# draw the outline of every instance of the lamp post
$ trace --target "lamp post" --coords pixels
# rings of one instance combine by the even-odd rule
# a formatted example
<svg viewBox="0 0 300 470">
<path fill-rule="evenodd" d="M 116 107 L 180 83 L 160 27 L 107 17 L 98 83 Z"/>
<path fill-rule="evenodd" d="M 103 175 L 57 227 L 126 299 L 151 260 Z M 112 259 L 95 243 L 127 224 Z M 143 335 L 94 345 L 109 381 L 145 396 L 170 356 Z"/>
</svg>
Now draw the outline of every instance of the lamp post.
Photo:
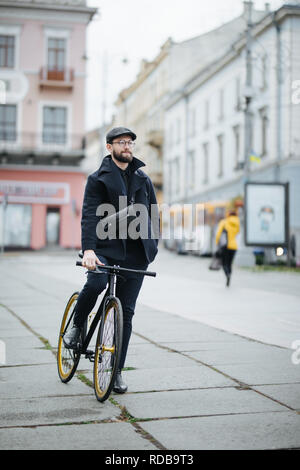
<svg viewBox="0 0 300 470">
<path fill-rule="evenodd" d="M 5 254 L 4 253 L 5 241 L 5 234 L 6 216 L 6 210 L 8 199 L 8 197 L 6 193 L 3 194 L 2 209 L 2 238 L 1 251 L 1 255 Z"/>
<path fill-rule="evenodd" d="M 253 4 L 252 0 L 247 2 L 244 2 L 246 7 L 247 17 L 246 45 L 246 80 L 244 92 L 245 102 L 245 109 L 244 113 L 245 117 L 245 124 L 244 161 L 244 182 L 246 183 L 249 178 L 249 157 L 251 150 L 252 117 L 251 114 L 251 102 L 253 97 L 252 78 L 252 49 L 251 51 L 252 41 L 251 31 L 252 25 L 252 10 Z"/>
</svg>

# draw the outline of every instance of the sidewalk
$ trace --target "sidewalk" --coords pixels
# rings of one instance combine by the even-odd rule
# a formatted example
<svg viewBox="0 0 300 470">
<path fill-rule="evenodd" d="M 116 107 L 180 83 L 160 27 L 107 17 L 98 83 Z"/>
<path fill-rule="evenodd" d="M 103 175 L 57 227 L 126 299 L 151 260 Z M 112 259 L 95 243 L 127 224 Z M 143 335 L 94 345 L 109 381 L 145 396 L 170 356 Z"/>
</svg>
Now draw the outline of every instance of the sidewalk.
<svg viewBox="0 0 300 470">
<path fill-rule="evenodd" d="M 291 349 L 261 343 L 206 325 L 194 320 L 138 304 L 134 319 L 133 330 L 124 377 L 129 387 L 125 395 L 113 394 L 104 404 L 98 403 L 89 384 L 92 379 L 92 364 L 86 359 L 81 360 L 78 373 L 69 384 L 62 384 L 57 376 L 55 352 L 58 330 L 64 305 L 69 294 L 81 287 L 82 271 L 71 282 L 48 275 L 25 262 L 20 270 L 17 260 L 9 259 L 0 262 L 1 283 L 0 288 L 0 338 L 6 344 L 6 364 L 0 368 L 0 449 L 84 449 L 161 451 L 166 450 L 219 449 L 277 449 L 300 448 L 300 365 L 293 364 Z"/>
</svg>

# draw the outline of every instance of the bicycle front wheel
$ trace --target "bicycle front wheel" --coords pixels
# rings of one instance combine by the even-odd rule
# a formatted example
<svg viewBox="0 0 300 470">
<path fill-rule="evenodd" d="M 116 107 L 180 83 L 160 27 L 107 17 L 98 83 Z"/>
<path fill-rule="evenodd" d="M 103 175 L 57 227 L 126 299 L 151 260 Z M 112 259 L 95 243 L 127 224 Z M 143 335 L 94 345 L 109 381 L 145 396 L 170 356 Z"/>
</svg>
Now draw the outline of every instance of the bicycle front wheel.
<svg viewBox="0 0 300 470">
<path fill-rule="evenodd" d="M 72 328 L 73 322 L 74 313 L 77 300 L 79 293 L 75 292 L 70 298 L 66 306 L 63 316 L 60 329 L 58 342 L 57 359 L 58 373 L 60 378 L 62 382 L 66 383 L 70 381 L 74 375 L 78 365 L 80 358 L 80 352 L 70 349 L 68 349 L 64 346 L 63 339 L 64 334 Z"/>
<path fill-rule="evenodd" d="M 95 350 L 94 373 L 94 389 L 97 400 L 102 402 L 106 400 L 109 396 L 113 387 L 120 359 L 122 347 L 123 327 L 123 313 L 121 304 L 118 298 L 113 297 L 105 304 L 97 337 Z"/>
</svg>

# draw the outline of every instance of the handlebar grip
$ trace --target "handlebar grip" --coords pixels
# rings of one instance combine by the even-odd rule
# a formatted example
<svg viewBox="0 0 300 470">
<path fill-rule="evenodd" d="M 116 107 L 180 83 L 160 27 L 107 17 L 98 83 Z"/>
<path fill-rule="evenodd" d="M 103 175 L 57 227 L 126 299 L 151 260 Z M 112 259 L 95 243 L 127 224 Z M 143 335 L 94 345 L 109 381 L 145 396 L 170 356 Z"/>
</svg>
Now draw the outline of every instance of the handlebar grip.
<svg viewBox="0 0 300 470">
<path fill-rule="evenodd" d="M 139 273 L 143 274 L 147 276 L 156 277 L 157 273 L 155 272 L 145 271 L 126 269 L 128 268 L 120 268 L 120 271 L 127 271 Z M 117 271 L 118 271 L 118 267 L 114 267 L 110 266 L 101 265 L 100 268 L 107 268 L 108 270 L 108 272 L 112 272 L 111 270 L 113 270 L 113 272 Z M 81 266 L 82 268 L 82 261 L 76 261 L 76 266 Z"/>
<path fill-rule="evenodd" d="M 156 274 L 158 273 L 154 272 L 150 272 L 148 270 L 146 275 L 154 277 L 156 277 Z"/>
</svg>

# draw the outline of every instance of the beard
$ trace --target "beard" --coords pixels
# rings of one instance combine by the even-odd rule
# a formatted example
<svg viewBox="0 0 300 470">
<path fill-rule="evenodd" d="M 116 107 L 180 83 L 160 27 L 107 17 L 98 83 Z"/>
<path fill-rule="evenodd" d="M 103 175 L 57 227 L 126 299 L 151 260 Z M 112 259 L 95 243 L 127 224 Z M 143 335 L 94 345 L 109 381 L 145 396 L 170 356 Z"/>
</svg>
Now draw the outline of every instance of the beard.
<svg viewBox="0 0 300 470">
<path fill-rule="evenodd" d="M 124 163 L 131 163 L 133 159 L 133 156 L 131 152 L 129 151 L 119 151 L 121 152 L 112 151 L 112 156 L 118 161 Z"/>
</svg>

